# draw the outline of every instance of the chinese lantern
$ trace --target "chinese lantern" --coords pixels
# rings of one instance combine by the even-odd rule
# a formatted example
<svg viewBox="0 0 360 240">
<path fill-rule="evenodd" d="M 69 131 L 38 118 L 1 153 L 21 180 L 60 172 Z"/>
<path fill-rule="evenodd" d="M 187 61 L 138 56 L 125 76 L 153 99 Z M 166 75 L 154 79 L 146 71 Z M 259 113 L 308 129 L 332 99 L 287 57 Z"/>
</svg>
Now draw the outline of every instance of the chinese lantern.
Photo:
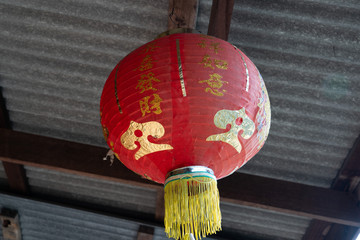
<svg viewBox="0 0 360 240">
<path fill-rule="evenodd" d="M 105 139 L 117 158 L 127 167 L 136 173 L 150 180 L 165 184 L 165 231 L 169 237 L 185 239 L 191 232 L 197 240 L 221 229 L 221 218 L 217 180 L 229 175 L 242 166 L 258 152 L 266 140 L 270 126 L 270 104 L 266 88 L 260 73 L 247 56 L 234 46 L 225 41 L 206 35 L 190 33 L 178 33 L 162 37 L 144 45 L 132 52 L 116 65 L 105 84 L 100 102 L 101 120 Z"/>
</svg>

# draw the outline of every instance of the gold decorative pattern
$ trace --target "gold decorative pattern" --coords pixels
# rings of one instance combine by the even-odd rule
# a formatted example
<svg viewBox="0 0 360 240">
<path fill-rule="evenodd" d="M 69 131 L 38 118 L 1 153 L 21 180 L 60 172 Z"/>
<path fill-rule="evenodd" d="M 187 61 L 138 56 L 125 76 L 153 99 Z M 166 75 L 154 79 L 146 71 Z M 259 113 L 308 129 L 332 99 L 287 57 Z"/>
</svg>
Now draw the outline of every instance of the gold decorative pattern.
<svg viewBox="0 0 360 240">
<path fill-rule="evenodd" d="M 258 150 L 259 149 L 263 146 L 263 145 L 268 136 L 271 122 L 271 114 L 270 103 L 267 90 L 265 86 L 265 84 L 260 73 L 258 73 L 261 87 L 261 96 L 259 99 L 258 107 L 260 107 L 256 116 L 257 125 L 257 136 L 259 140 Z"/>
<path fill-rule="evenodd" d="M 163 137 L 165 133 L 164 127 L 158 122 L 153 121 L 142 123 L 138 123 L 132 120 L 129 127 L 125 133 L 121 137 L 121 143 L 126 149 L 130 150 L 134 150 L 139 147 L 134 143 L 137 142 L 140 144 L 140 148 L 135 154 L 135 159 L 138 160 L 142 157 L 151 153 L 161 151 L 174 149 L 171 145 L 167 144 L 157 144 L 149 142 L 148 137 L 151 136 L 157 139 Z M 140 131 L 142 136 L 136 136 L 135 131 Z"/>
<path fill-rule="evenodd" d="M 248 117 L 245 111 L 245 107 L 239 110 L 221 110 L 216 113 L 214 118 L 214 122 L 215 126 L 221 129 L 226 129 L 227 124 L 231 124 L 231 129 L 227 132 L 210 136 L 205 141 L 221 141 L 229 144 L 235 148 L 238 153 L 240 153 L 242 149 L 241 143 L 238 138 L 238 133 L 243 130 L 241 137 L 245 139 L 249 139 L 253 134 L 255 130 L 255 125 L 253 121 Z M 242 122 L 239 126 L 236 122 L 237 118 L 242 118 Z"/>
</svg>

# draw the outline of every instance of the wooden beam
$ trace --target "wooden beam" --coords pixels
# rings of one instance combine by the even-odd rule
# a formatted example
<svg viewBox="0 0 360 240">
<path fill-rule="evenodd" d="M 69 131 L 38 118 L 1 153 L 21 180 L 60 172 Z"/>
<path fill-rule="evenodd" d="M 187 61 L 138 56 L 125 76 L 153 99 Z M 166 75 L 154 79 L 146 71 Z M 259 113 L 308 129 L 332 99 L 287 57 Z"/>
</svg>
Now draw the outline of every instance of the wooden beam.
<svg viewBox="0 0 360 240">
<path fill-rule="evenodd" d="M 236 173 L 218 182 L 221 200 L 227 202 L 273 210 L 275 211 L 309 217 L 325 221 L 360 227 L 360 210 L 350 196 L 343 192 L 300 184 L 245 174 Z M 4 129 L 0 129 L 0 160 L 7 162 L 21 164 L 76 174 L 149 187 L 159 190 L 164 186 L 151 182 L 138 176 L 129 170 L 116 160 L 110 168 L 109 163 L 102 161 L 107 151 L 105 148 L 97 147 L 56 139 L 40 136 L 22 133 Z"/>
<path fill-rule="evenodd" d="M 328 222 L 319 220 L 312 220 L 307 230 L 302 239 L 305 240 L 324 240 L 324 239 L 328 233 L 331 228 L 332 225 L 333 224 Z"/>
<path fill-rule="evenodd" d="M 164 197 L 164 189 L 162 188 L 163 189 L 159 189 L 157 193 L 157 199 L 156 206 L 155 219 L 158 221 L 163 221 L 164 219 L 165 214 Z"/>
<path fill-rule="evenodd" d="M 168 30 L 179 28 L 188 28 L 195 29 L 196 25 L 197 16 L 198 8 L 198 0 L 169 0 L 169 9 Z"/>
<path fill-rule="evenodd" d="M 348 155 L 345 160 L 336 178 L 333 183 L 332 188 L 336 190 L 343 191 L 352 192 L 356 189 L 359 184 L 360 180 L 360 135 L 359 135 Z"/>
<path fill-rule="evenodd" d="M 231 20 L 233 9 L 234 4 L 234 0 L 213 0 L 210 19 L 208 29 L 208 35 L 214 36 L 222 39 L 226 41 L 228 40 L 228 38 L 230 27 Z"/>
<path fill-rule="evenodd" d="M 355 240 L 355 236 L 358 230 L 359 229 L 354 227 L 338 224 L 333 224 L 329 232 L 324 239 L 325 240 Z"/>
<path fill-rule="evenodd" d="M 137 236 L 137 240 L 153 240 L 154 232 L 154 227 L 144 226 L 146 225 L 140 225 Z"/>
<path fill-rule="evenodd" d="M 357 192 L 355 192 L 359 189 L 360 175 L 360 135 L 359 135 L 348 155 L 344 161 L 343 165 L 334 181 L 332 185 L 332 189 L 339 191 L 348 193 L 349 195 L 353 195 L 357 202 L 359 202 L 359 196 Z M 355 236 L 358 229 L 353 226 L 348 226 L 340 224 L 332 224 L 329 222 L 325 222 L 317 220 L 313 220 L 308 228 L 306 233 L 303 238 L 303 240 L 307 240 L 316 239 L 313 235 L 317 235 L 324 234 L 324 225 L 328 225 L 326 235 L 323 235 L 323 239 L 329 240 L 333 239 L 352 240 Z"/>
<path fill-rule="evenodd" d="M 308 217 L 329 222 L 360 227 L 360 210 L 353 199 L 345 193 L 329 189 L 309 186 L 301 184 L 256 176 L 243 174 L 234 174 L 219 181 L 218 184 L 221 200 L 238 204 L 262 208 L 295 215 Z"/>
<path fill-rule="evenodd" d="M 24 194 L 28 194 L 29 192 L 28 182 L 26 177 L 25 170 L 23 166 L 18 164 L 3 162 L 3 166 L 5 171 L 10 189 L 15 192 Z M 2 95 L 2 90 L 0 87 L 0 128 L 10 129 L 11 127 L 7 109 L 6 108 L 5 101 Z"/>
<path fill-rule="evenodd" d="M 149 184 L 151 181 L 141 178 L 122 165 L 119 161 L 115 161 L 110 167 L 110 162 L 102 161 L 109 149 L 104 148 L 46 137 L 18 132 L 0 128 L 0 160 L 6 162 L 54 170 L 86 176 L 126 183 L 134 184 L 142 186 L 157 188 L 163 187 L 159 184 Z"/>
</svg>

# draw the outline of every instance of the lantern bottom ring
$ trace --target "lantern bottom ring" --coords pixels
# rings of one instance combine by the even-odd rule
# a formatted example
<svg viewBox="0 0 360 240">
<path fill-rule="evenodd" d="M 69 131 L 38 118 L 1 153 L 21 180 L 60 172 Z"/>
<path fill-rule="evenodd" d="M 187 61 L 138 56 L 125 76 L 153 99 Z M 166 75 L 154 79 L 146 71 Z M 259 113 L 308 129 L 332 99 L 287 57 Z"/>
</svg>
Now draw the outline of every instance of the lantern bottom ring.
<svg viewBox="0 0 360 240">
<path fill-rule="evenodd" d="M 170 172 L 166 175 L 166 179 L 165 184 L 170 181 L 176 179 L 185 177 L 183 176 L 187 174 L 188 174 L 194 177 L 197 175 L 201 175 L 202 174 L 207 177 L 209 177 L 215 180 L 216 180 L 213 170 L 204 166 L 188 166 L 186 167 L 178 168 Z"/>
</svg>

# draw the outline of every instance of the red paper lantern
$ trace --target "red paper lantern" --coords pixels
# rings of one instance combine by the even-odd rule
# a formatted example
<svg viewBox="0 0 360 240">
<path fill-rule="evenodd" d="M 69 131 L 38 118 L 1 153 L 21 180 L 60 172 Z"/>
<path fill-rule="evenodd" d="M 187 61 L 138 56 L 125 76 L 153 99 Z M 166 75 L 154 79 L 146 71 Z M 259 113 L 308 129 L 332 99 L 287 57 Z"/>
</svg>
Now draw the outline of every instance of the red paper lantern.
<svg viewBox="0 0 360 240">
<path fill-rule="evenodd" d="M 105 84 L 100 102 L 101 120 L 106 141 L 117 157 L 124 165 L 141 176 L 159 183 L 165 183 L 166 179 L 188 179 L 199 176 L 196 186 L 205 179 L 210 179 L 213 170 L 213 179 L 220 179 L 234 172 L 255 155 L 263 145 L 268 135 L 270 124 L 270 104 L 266 88 L 261 76 L 254 64 L 239 49 L 225 41 L 207 35 L 187 33 L 169 35 L 155 40 L 144 45 L 132 52 L 116 65 Z M 180 232 L 187 228 L 198 238 L 214 231 L 206 229 L 197 230 L 195 224 L 182 222 L 180 229 L 174 230 L 176 223 L 165 220 L 165 226 L 170 237 L 180 238 L 187 234 Z M 176 174 L 186 174 L 174 178 L 174 169 Z M 203 166 L 197 170 L 191 166 Z M 186 180 L 186 187 L 190 186 L 190 181 Z M 199 189 L 198 194 L 203 193 Z"/>
</svg>

